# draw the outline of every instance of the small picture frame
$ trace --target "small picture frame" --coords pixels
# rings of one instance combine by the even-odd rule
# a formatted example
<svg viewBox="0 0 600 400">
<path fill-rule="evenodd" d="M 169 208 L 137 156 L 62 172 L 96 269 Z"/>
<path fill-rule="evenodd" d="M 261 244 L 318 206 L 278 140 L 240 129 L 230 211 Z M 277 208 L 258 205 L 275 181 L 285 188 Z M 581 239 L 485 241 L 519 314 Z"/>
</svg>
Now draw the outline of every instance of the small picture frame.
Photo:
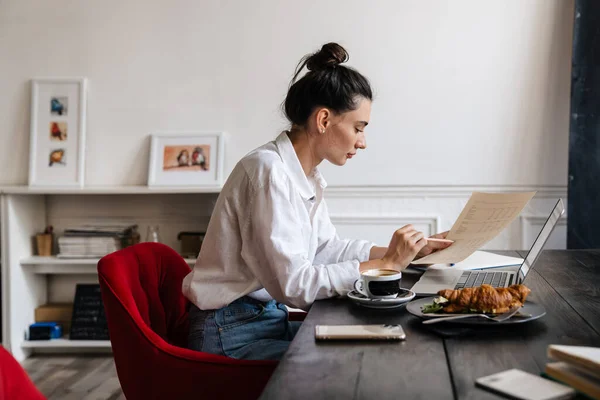
<svg viewBox="0 0 600 400">
<path fill-rule="evenodd" d="M 86 120 L 86 112 L 87 78 L 34 78 L 31 82 L 30 158 L 29 163 L 29 186 L 36 187 L 83 187 L 84 183 Z"/>
<path fill-rule="evenodd" d="M 224 136 L 223 132 L 206 133 L 198 132 L 174 132 L 172 133 L 152 134 L 148 178 L 148 187 L 220 187 L 223 178 Z"/>
</svg>

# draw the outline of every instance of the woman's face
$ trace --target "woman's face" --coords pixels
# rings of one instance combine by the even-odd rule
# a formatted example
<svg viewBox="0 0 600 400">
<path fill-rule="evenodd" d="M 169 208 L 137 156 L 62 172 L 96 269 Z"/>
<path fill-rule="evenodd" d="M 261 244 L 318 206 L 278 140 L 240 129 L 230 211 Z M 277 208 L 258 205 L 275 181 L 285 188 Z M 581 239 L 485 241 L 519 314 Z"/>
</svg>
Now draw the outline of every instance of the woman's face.
<svg viewBox="0 0 600 400">
<path fill-rule="evenodd" d="M 330 113 L 319 121 L 316 122 L 320 127 L 317 134 L 318 138 L 316 148 L 319 153 L 319 157 L 328 161 L 335 165 L 343 166 L 347 160 L 356 155 L 357 149 L 366 149 L 365 129 L 370 119 L 371 107 L 371 101 L 363 98 L 358 100 L 358 107 L 354 110 L 339 114 L 334 114 Z M 324 127 L 326 133 L 321 133 Z"/>
</svg>

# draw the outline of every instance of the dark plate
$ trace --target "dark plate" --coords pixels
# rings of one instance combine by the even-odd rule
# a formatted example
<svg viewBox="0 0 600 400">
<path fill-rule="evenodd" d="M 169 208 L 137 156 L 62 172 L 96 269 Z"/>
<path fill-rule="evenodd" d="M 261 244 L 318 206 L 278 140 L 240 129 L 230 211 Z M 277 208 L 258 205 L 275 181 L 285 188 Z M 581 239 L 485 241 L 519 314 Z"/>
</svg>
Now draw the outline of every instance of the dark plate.
<svg viewBox="0 0 600 400">
<path fill-rule="evenodd" d="M 445 321 L 445 323 L 449 323 L 467 325 L 491 325 L 489 324 L 500 325 L 515 324 L 527 322 L 538 319 L 546 314 L 545 308 L 541 305 L 527 300 L 524 305 L 520 310 L 520 313 L 524 314 L 528 314 L 531 316 L 523 317 L 515 316 L 507 320 L 500 322 L 493 321 L 479 317 L 473 317 L 461 319 Z M 433 302 L 434 297 L 429 297 L 411 301 L 406 307 L 407 311 L 416 316 L 423 319 L 440 318 L 436 314 L 423 314 L 421 310 L 422 307 Z M 459 314 L 444 314 L 444 316 L 450 316 L 457 315 Z"/>
</svg>

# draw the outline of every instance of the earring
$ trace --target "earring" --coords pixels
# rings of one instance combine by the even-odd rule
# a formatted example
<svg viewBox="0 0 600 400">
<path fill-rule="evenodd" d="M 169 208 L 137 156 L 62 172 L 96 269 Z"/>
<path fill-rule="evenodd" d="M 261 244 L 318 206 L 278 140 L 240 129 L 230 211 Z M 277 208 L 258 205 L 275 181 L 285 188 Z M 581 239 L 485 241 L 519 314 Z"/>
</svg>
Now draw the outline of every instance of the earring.
<svg viewBox="0 0 600 400">
<path fill-rule="evenodd" d="M 325 133 L 325 129 L 322 129 L 321 132 L 321 134 L 324 134 Z"/>
</svg>

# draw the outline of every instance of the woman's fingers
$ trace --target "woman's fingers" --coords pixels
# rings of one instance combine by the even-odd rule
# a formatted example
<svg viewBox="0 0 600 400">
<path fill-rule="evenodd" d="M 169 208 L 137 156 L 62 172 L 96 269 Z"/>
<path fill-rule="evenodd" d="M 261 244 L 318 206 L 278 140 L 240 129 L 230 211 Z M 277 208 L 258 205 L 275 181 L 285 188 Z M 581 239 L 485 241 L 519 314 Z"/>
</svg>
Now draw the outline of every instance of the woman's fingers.
<svg viewBox="0 0 600 400">
<path fill-rule="evenodd" d="M 427 244 L 427 240 L 424 233 L 416 230 L 413 225 L 409 224 L 395 231 L 392 236 L 388 250 L 383 258 L 398 267 L 404 269 Z"/>
<path fill-rule="evenodd" d="M 421 232 L 415 231 L 408 239 L 408 245 L 411 251 L 415 254 L 417 254 L 421 249 L 427 245 L 427 242 L 423 233 Z"/>
<path fill-rule="evenodd" d="M 422 232 L 416 231 L 409 237 L 412 242 L 415 243 L 424 238 L 424 234 Z"/>
<path fill-rule="evenodd" d="M 395 231 L 395 234 L 400 235 L 404 234 L 411 231 L 414 231 L 414 227 L 410 224 L 408 224 L 399 229 Z"/>
<path fill-rule="evenodd" d="M 436 238 L 445 239 L 447 235 L 450 232 L 448 231 L 444 231 L 446 232 L 439 233 L 431 236 L 432 238 Z"/>
<path fill-rule="evenodd" d="M 449 247 L 452 243 L 439 242 L 433 241 L 428 241 L 427 246 L 434 250 L 444 249 L 445 248 Z"/>
<path fill-rule="evenodd" d="M 394 237 L 399 241 L 403 241 L 401 242 L 407 241 L 416 231 L 411 227 L 413 226 L 409 225 L 408 226 L 401 228 L 394 232 Z"/>
</svg>

